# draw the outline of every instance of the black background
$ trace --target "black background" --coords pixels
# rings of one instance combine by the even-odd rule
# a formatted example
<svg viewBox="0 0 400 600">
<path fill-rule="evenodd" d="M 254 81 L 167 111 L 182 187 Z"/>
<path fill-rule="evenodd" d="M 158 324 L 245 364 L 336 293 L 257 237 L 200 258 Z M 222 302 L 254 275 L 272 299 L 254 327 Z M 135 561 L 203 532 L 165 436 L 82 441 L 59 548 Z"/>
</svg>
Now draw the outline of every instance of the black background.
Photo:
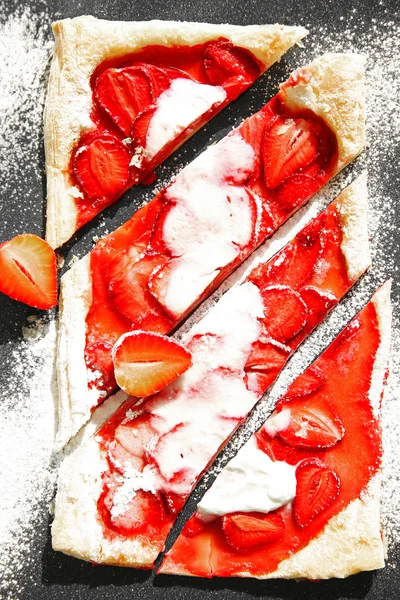
<svg viewBox="0 0 400 600">
<path fill-rule="evenodd" d="M 202 0 L 111 1 L 82 0 L 34 1 L 20 2 L 9 1 L 2 5 L 5 17 L 28 3 L 32 11 L 43 12 L 46 21 L 86 14 L 104 18 L 126 20 L 166 19 L 243 24 L 274 22 L 304 25 L 310 30 L 305 50 L 296 48 L 289 52 L 281 63 L 275 66 L 248 91 L 188 142 L 159 169 L 159 182 L 166 181 L 210 142 L 223 136 L 229 128 L 261 106 L 276 90 L 277 83 L 285 78 L 290 70 L 313 57 L 313 44 L 322 47 L 317 33 L 321 26 L 328 26 L 340 36 L 341 31 L 356 19 L 359 30 L 367 32 L 374 18 L 378 23 L 398 18 L 395 13 L 396 0 L 378 2 L 306 0 Z M 25 590 L 17 597 L 28 600 L 109 599 L 121 600 L 130 598 L 175 599 L 187 598 L 191 600 L 207 597 L 219 600 L 257 598 L 326 600 L 360 598 L 383 600 L 399 598 L 400 579 L 398 570 L 388 567 L 382 571 L 357 575 L 343 581 L 312 582 L 260 582 L 255 580 L 217 579 L 210 581 L 198 579 L 155 576 L 150 572 L 104 567 L 96 567 L 52 551 L 49 539 L 47 507 L 43 506 L 42 520 L 36 524 L 35 541 L 31 550 L 33 558 L 15 577 Z M 38 178 L 35 172 L 29 170 L 28 155 L 23 188 L 20 181 L 13 182 L 20 192 L 19 202 L 11 201 L 5 185 L 0 187 L 0 203 L 2 219 L 0 226 L 0 242 L 26 230 L 44 236 L 45 218 L 45 195 L 44 156 L 41 148 L 42 176 Z M 114 229 L 128 218 L 137 206 L 150 197 L 154 186 L 144 189 L 139 186 L 128 191 L 122 200 L 81 230 L 62 252 L 67 262 L 74 255 L 83 256 L 92 246 L 93 235 Z M 17 344 L 27 317 L 33 313 L 33 309 L 0 296 L 0 364 L 4 364 L 5 343 L 13 339 Z M 373 176 L 383 178 L 388 172 L 392 175 L 383 182 L 388 201 L 395 207 L 399 178 L 398 159 L 391 154 L 386 161 L 374 165 Z M 399 260 L 398 238 L 392 236 L 384 239 L 389 265 L 369 275 L 362 284 L 371 291 L 391 273 L 390 265 Z M 399 563 L 400 548 L 390 547 L 390 564 Z M 398 283 L 395 278 L 394 297 L 396 303 Z M 8 374 L 0 370 L 0 383 Z M 397 141 L 388 139 L 388 146 Z M 48 38 L 52 35 L 49 27 Z"/>
</svg>

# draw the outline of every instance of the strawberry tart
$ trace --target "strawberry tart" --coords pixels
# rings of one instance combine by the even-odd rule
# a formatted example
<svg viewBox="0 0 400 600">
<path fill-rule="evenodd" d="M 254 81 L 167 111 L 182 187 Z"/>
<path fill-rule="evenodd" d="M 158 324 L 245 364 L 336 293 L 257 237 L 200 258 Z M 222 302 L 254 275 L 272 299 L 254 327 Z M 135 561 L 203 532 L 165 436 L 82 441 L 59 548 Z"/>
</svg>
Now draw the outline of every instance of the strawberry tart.
<svg viewBox="0 0 400 600">
<path fill-rule="evenodd" d="M 55 50 L 51 68 L 45 112 L 45 141 L 48 196 L 46 239 L 52 247 L 58 247 L 68 240 L 75 231 L 116 200 L 133 184 L 151 181 L 153 169 L 218 112 L 247 88 L 287 50 L 308 33 L 304 28 L 273 25 L 232 26 L 197 23 L 152 21 L 146 22 L 114 22 L 83 16 L 54 23 Z"/>
<path fill-rule="evenodd" d="M 346 577 L 355 573 L 383 567 L 385 554 L 379 518 L 379 495 L 382 449 L 379 412 L 389 359 L 391 318 L 390 282 L 378 290 L 366 306 L 339 335 L 328 348 L 289 388 L 285 396 L 278 401 L 274 412 L 257 433 L 252 436 L 222 471 L 199 503 L 196 513 L 188 522 L 160 568 L 161 573 L 201 576 L 322 579 Z"/>
<path fill-rule="evenodd" d="M 257 265 L 242 282 L 231 288 L 209 312 L 183 337 L 182 342 L 191 354 L 192 365 L 185 373 L 158 393 L 143 401 L 131 396 L 89 441 L 64 460 L 60 470 L 52 532 L 53 548 L 89 561 L 151 569 L 159 552 L 163 549 L 166 537 L 193 487 L 219 451 L 277 376 L 287 360 L 309 333 L 350 288 L 370 264 L 368 243 L 366 207 L 366 182 L 364 176 L 347 189 L 324 211 L 297 234 L 295 238 L 269 261 Z"/>
<path fill-rule="evenodd" d="M 218 143 L 208 149 L 178 174 L 168 186 L 117 230 L 100 241 L 93 251 L 76 264 L 62 279 L 60 307 L 60 327 L 58 360 L 60 425 L 57 443 L 61 447 L 89 419 L 92 410 L 116 388 L 111 354 L 113 345 L 122 334 L 137 329 L 165 334 L 173 330 L 182 319 L 212 291 L 251 253 L 332 177 L 352 160 L 364 148 L 364 57 L 350 54 L 326 54 L 307 66 L 294 72 L 272 100 Z"/>
</svg>

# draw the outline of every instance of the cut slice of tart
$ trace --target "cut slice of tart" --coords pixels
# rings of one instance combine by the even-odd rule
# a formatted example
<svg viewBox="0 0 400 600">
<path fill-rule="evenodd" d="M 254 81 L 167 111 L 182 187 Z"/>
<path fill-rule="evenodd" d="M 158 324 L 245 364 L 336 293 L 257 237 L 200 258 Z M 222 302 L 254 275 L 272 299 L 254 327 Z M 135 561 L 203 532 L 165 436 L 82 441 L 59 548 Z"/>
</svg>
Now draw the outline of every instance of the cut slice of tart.
<svg viewBox="0 0 400 600">
<path fill-rule="evenodd" d="M 222 471 L 198 505 L 197 511 L 187 523 L 160 568 L 161 573 L 201 576 L 323 579 L 335 577 L 342 578 L 358 572 L 384 567 L 384 546 L 380 527 L 379 496 L 382 448 L 379 412 L 389 359 L 391 317 L 390 281 L 378 290 L 366 306 L 339 335 L 323 354 L 290 386 L 285 396 L 278 401 L 274 412 L 258 432 L 254 434 Z"/>
<path fill-rule="evenodd" d="M 45 113 L 45 140 L 48 195 L 47 224 L 47 241 L 54 247 L 60 246 L 70 238 L 75 231 L 116 200 L 131 186 L 151 178 L 153 169 L 218 112 L 247 88 L 294 44 L 308 33 L 304 28 L 275 25 L 240 26 L 160 21 L 136 22 L 114 22 L 83 16 L 54 23 L 55 51 L 51 67 Z"/>
<path fill-rule="evenodd" d="M 60 423 L 59 444 L 65 443 L 88 419 L 91 410 L 116 388 L 111 353 L 114 344 L 123 333 L 137 329 L 165 333 L 169 332 L 267 238 L 319 189 L 362 150 L 364 143 L 364 58 L 358 55 L 327 54 L 292 75 L 279 92 L 263 109 L 247 119 L 219 143 L 209 148 L 176 176 L 171 183 L 121 227 L 98 243 L 94 250 L 71 269 L 62 279 L 58 368 L 59 373 Z"/>
<path fill-rule="evenodd" d="M 192 354 L 192 366 L 179 378 L 155 395 L 145 400 L 130 397 L 87 443 L 64 461 L 60 471 L 52 535 L 54 549 L 94 562 L 150 568 L 163 547 L 167 534 L 196 482 L 224 444 L 278 375 L 284 364 L 304 339 L 348 290 L 370 264 L 366 220 L 366 177 L 343 192 L 329 207 L 297 234 L 295 238 L 271 259 L 253 268 L 243 282 L 232 287 L 206 315 L 183 337 L 182 342 Z"/>
</svg>

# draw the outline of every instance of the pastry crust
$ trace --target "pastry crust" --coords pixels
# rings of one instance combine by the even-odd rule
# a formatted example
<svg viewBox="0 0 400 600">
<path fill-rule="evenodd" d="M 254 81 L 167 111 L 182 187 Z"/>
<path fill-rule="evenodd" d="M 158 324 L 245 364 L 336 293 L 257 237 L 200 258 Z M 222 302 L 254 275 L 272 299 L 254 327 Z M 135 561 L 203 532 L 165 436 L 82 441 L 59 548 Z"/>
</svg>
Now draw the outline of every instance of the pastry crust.
<svg viewBox="0 0 400 600">
<path fill-rule="evenodd" d="M 364 78 L 366 57 L 362 55 L 352 54 L 326 53 L 308 65 L 298 70 L 290 79 L 288 83 L 284 83 L 281 87 L 281 93 L 285 102 L 289 109 L 311 111 L 325 121 L 336 135 L 338 146 L 338 170 L 342 169 L 362 151 L 365 146 L 365 91 Z M 296 82 L 296 86 L 292 84 L 291 80 Z"/>
<path fill-rule="evenodd" d="M 48 194 L 47 223 L 46 239 L 53 248 L 58 247 L 70 238 L 76 229 L 77 210 L 73 199 L 80 191 L 71 186 L 68 173 L 71 153 L 81 134 L 95 127 L 90 117 L 92 100 L 90 81 L 92 73 L 102 61 L 135 52 L 149 45 L 160 45 L 168 47 L 176 45 L 194 46 L 223 36 L 237 45 L 250 50 L 263 65 L 265 71 L 292 46 L 308 33 L 303 27 L 285 27 L 277 24 L 243 26 L 221 25 L 168 21 L 124 22 L 100 20 L 90 16 L 83 16 L 72 19 L 67 19 L 54 23 L 55 46 L 48 87 L 44 118 L 44 132 Z"/>
</svg>

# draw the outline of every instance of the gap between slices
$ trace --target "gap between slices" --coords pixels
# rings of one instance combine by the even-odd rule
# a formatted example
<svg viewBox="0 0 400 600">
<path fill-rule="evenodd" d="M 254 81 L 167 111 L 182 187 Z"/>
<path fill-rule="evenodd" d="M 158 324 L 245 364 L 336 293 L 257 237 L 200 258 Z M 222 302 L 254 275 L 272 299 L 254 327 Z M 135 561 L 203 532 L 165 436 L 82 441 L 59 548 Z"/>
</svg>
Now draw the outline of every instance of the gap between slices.
<svg viewBox="0 0 400 600">
<path fill-rule="evenodd" d="M 368 512 L 368 504 L 379 502 L 373 483 L 381 468 L 382 450 L 381 431 L 378 416 L 389 356 L 390 338 L 390 284 L 385 284 L 310 367 L 296 379 L 276 405 L 274 412 L 221 471 L 198 505 L 196 513 L 188 520 L 173 547 L 166 555 L 159 572 L 207 577 L 222 576 L 311 578 L 344 577 L 362 570 L 383 567 L 384 553 L 378 511 Z M 366 531 L 365 519 L 375 519 Z"/>
<path fill-rule="evenodd" d="M 281 87 L 281 91 L 262 110 L 251 117 L 218 144 L 208 149 L 180 173 L 154 200 L 134 214 L 131 220 L 100 242 L 90 255 L 90 295 L 92 299 L 86 318 L 85 360 L 89 376 L 85 395 L 92 408 L 116 387 L 112 371 L 111 348 L 122 333 L 136 329 L 165 333 L 169 332 L 234 270 L 252 251 L 271 235 L 316 191 L 362 149 L 363 139 L 361 134 L 356 148 L 346 154 L 343 150 L 347 133 L 340 130 L 337 138 L 326 123 L 334 123 L 340 112 L 338 97 L 332 98 L 330 113 L 321 117 L 302 107 L 296 109 L 292 97 L 299 85 L 299 96 L 312 85 L 323 87 L 333 62 L 339 73 L 343 68 L 343 83 L 338 76 L 337 89 L 345 87 L 339 101 L 349 103 L 348 109 L 361 119 L 359 106 L 345 90 L 350 86 L 348 69 L 351 65 L 355 78 L 354 85 L 361 85 L 362 67 L 359 57 L 350 55 L 325 55 L 301 71 L 309 75 L 307 84 L 300 78 L 295 85 L 291 79 Z M 295 335 L 294 326 L 301 329 L 303 317 L 298 310 L 308 302 L 319 302 L 312 289 L 303 291 L 306 299 L 290 292 L 285 293 L 288 304 L 297 305 L 298 323 L 287 323 L 290 335 Z M 272 151 L 278 168 L 271 176 L 267 153 Z M 290 153 L 277 156 L 278 141 L 281 137 L 284 150 L 290 147 Z M 82 399 L 64 399 L 74 407 Z M 313 261 L 311 245 L 310 254 L 305 251 L 308 260 Z M 271 290 L 268 295 L 285 292 Z M 288 332 L 282 331 L 282 341 Z M 363 131 L 363 121 L 358 124 Z"/>
<path fill-rule="evenodd" d="M 276 26 L 258 26 L 257 34 L 254 27 L 213 26 L 202 24 L 165 22 L 158 27 L 155 35 L 142 23 L 119 23 L 119 35 L 110 31 L 108 22 L 97 21 L 89 23 L 86 17 L 56 22 L 53 27 L 57 43 L 51 69 L 50 82 L 45 114 L 45 132 L 49 195 L 47 239 L 55 247 L 62 245 L 76 231 L 107 206 L 113 203 L 130 187 L 140 182 L 147 183 L 155 179 L 153 170 L 196 131 L 245 90 L 290 47 L 307 33 L 305 29 Z M 94 43 L 96 47 L 92 57 L 89 50 Z M 61 116 L 59 107 L 60 103 L 65 105 Z"/>
<path fill-rule="evenodd" d="M 349 279 L 347 257 L 342 246 L 345 238 L 353 241 L 358 248 L 357 277 L 369 266 L 367 234 L 360 236 L 365 230 L 366 219 L 365 208 L 365 180 L 356 182 L 269 261 L 253 269 L 245 281 L 228 291 L 216 305 L 182 340 L 192 355 L 192 366 L 177 380 L 145 402 L 132 397 L 105 423 L 98 433 L 81 451 L 94 452 L 101 467 L 96 479 L 96 497 L 91 499 L 89 513 L 101 529 L 100 538 L 111 539 L 130 566 L 148 565 L 156 558 L 176 517 L 198 479 L 230 436 L 277 376 L 291 354 L 353 284 L 355 279 Z M 79 552 L 75 541 L 63 537 L 59 527 L 71 507 L 69 500 L 63 500 L 63 494 L 68 494 L 68 485 L 62 478 L 70 475 L 74 468 L 66 466 L 60 481 L 61 494 L 57 502 L 53 534 L 54 548 L 97 562 L 110 562 L 110 555 L 98 553 L 97 546 L 86 553 Z M 271 328 L 271 309 L 267 320 L 264 312 L 268 305 L 263 292 L 271 288 L 280 290 L 279 302 L 292 304 L 293 294 L 303 299 L 296 306 L 301 315 L 301 329 L 297 321 L 291 332 L 286 328 L 281 336 L 281 327 Z M 129 559 L 128 547 L 133 543 L 150 550 L 146 561 L 141 562 L 136 554 Z M 317 372 L 304 383 L 308 390 L 322 383 Z M 86 509 L 78 504 L 73 508 L 79 530 L 79 517 Z M 352 229 L 346 227 L 348 213 L 355 218 Z M 284 343 L 272 338 L 272 333 L 284 339 Z M 293 256 L 289 264 L 282 259 L 289 255 Z M 308 273 L 304 272 L 306 256 L 308 263 Z M 310 299 L 304 292 L 313 291 Z M 85 480 L 84 490 L 91 484 Z M 146 514 L 145 521 L 137 517 Z M 86 491 L 82 491 L 84 504 Z"/>
</svg>

